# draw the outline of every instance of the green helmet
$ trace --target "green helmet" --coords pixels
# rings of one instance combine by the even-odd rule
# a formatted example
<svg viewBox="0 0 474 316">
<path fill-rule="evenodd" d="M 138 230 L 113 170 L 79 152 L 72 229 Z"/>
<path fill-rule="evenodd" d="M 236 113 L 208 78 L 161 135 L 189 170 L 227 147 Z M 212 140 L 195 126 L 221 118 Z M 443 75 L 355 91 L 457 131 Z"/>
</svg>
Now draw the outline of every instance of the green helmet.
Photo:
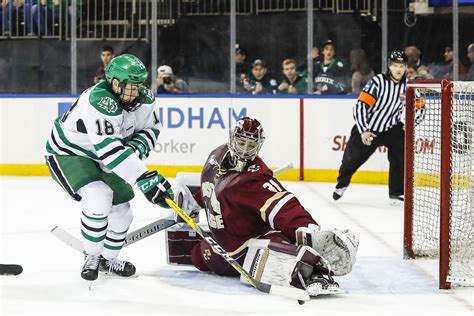
<svg viewBox="0 0 474 316">
<path fill-rule="evenodd" d="M 115 78 L 121 82 L 137 84 L 142 83 L 146 80 L 148 76 L 148 72 L 145 66 L 140 59 L 133 55 L 129 54 L 123 54 L 112 59 L 106 67 L 105 72 L 106 79 L 109 84 L 112 84 L 112 80 Z"/>
</svg>

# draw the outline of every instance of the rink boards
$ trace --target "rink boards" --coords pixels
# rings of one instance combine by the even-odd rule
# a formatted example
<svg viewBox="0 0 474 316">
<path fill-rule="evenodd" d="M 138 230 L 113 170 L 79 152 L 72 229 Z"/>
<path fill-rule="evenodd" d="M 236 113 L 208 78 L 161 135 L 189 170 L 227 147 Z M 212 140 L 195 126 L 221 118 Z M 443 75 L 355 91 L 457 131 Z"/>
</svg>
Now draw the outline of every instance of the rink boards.
<svg viewBox="0 0 474 316">
<path fill-rule="evenodd" d="M 298 180 L 303 175 L 305 180 L 335 182 L 340 162 L 353 125 L 352 109 L 356 100 L 354 96 L 330 97 L 263 97 L 210 95 L 198 96 L 161 96 L 157 98 L 159 116 L 163 126 L 157 146 L 146 162 L 149 167 L 158 169 L 162 173 L 168 176 L 174 176 L 177 171 L 199 171 L 211 150 L 227 141 L 230 126 L 240 117 L 249 116 L 259 119 L 265 128 L 266 140 L 260 154 L 270 167 L 277 167 L 291 161 L 296 168 L 281 175 L 281 179 Z M 0 175 L 47 175 L 43 157 L 45 142 L 51 130 L 53 120 L 67 109 L 74 100 L 75 96 L 63 95 L 2 95 L 0 99 L 1 134 L 0 143 L 2 150 L 0 160 Z M 386 148 L 381 147 L 376 152 L 354 177 L 354 182 L 365 183 L 386 183 L 388 167 Z"/>
</svg>

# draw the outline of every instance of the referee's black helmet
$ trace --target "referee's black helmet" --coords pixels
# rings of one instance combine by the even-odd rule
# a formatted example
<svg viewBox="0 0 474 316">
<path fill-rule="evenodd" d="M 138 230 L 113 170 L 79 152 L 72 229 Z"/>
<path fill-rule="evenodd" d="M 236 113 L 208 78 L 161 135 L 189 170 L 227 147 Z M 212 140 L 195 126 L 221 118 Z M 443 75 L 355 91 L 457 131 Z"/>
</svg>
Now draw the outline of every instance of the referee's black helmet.
<svg viewBox="0 0 474 316">
<path fill-rule="evenodd" d="M 398 51 L 392 51 L 389 56 L 388 61 L 389 65 L 391 63 L 400 63 L 407 64 L 408 60 L 408 59 L 404 52 Z"/>
</svg>

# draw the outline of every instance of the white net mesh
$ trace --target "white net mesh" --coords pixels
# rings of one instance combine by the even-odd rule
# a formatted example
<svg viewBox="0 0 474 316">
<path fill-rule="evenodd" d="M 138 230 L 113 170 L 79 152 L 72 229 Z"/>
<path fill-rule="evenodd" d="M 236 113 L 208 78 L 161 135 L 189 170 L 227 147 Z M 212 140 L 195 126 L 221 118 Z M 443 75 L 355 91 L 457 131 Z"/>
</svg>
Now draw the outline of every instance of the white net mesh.
<svg viewBox="0 0 474 316">
<path fill-rule="evenodd" d="M 474 153 L 473 147 L 474 109 L 474 82 L 455 82 L 453 86 L 451 126 L 452 126 L 451 153 L 451 174 L 450 197 L 451 201 L 450 218 L 451 223 L 449 241 L 450 245 L 448 281 L 460 284 L 474 284 L 474 167 L 473 163 Z M 413 180 L 413 201 L 412 250 L 416 256 L 425 256 L 434 257 L 439 255 L 440 233 L 440 187 L 441 145 L 441 89 L 427 88 L 415 88 L 415 106 L 424 104 L 424 110 L 417 109 L 415 114 Z M 423 120 L 416 119 L 423 110 L 425 112 Z"/>
<path fill-rule="evenodd" d="M 474 82 L 454 82 L 452 102 L 452 138 L 451 142 L 452 146 L 451 153 L 452 157 L 451 168 L 452 171 L 450 197 L 451 197 L 451 208 L 450 213 L 451 227 L 448 281 L 457 282 L 474 282 L 474 207 L 473 200 L 474 188 L 473 141 L 474 115 Z"/>
<path fill-rule="evenodd" d="M 414 134 L 414 167 L 413 186 L 414 190 L 413 195 L 413 243 L 412 247 L 414 252 L 417 256 L 436 256 L 439 252 L 439 232 L 440 218 L 439 214 L 440 206 L 440 147 L 441 115 L 441 96 L 440 89 L 424 88 L 417 88 L 415 91 L 415 107 L 417 100 L 424 100 L 424 108 L 415 110 L 415 119 L 421 111 L 424 111 L 424 119 L 415 123 Z"/>
</svg>

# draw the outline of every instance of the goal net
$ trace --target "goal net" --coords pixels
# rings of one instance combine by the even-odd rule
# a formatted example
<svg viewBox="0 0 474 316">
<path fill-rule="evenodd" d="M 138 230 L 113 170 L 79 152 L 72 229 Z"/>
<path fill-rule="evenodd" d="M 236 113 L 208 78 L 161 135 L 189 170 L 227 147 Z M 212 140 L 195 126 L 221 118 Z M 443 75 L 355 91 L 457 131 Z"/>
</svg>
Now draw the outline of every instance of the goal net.
<svg viewBox="0 0 474 316">
<path fill-rule="evenodd" d="M 454 285 L 474 285 L 474 152 L 473 148 L 474 108 L 474 82 L 426 81 L 415 81 L 408 82 L 406 95 L 405 188 L 404 251 L 405 258 L 427 257 L 439 258 L 439 287 L 446 289 Z"/>
</svg>

